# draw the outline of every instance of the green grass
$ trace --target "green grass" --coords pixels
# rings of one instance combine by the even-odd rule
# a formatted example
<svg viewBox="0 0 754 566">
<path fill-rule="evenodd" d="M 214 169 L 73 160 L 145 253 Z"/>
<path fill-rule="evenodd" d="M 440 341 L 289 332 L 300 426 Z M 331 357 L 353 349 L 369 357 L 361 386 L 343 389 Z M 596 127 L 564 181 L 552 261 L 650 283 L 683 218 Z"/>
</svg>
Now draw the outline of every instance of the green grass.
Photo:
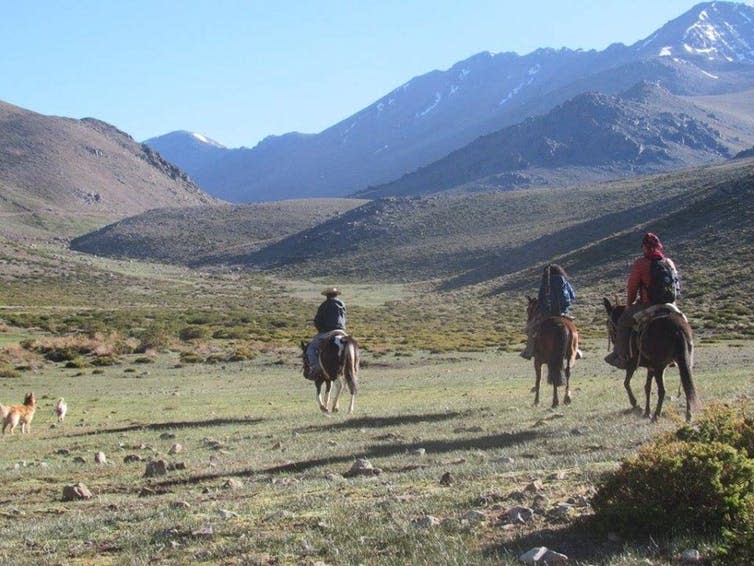
<svg viewBox="0 0 754 566">
<path fill-rule="evenodd" d="M 658 425 L 651 425 L 628 409 L 620 372 L 609 370 L 601 360 L 603 342 L 589 342 L 572 380 L 574 403 L 554 411 L 549 409 L 550 388 L 543 389 L 543 406 L 532 407 L 532 365 L 507 352 L 429 354 L 418 350 L 401 356 L 366 354 L 354 416 L 320 414 L 313 399 L 314 387 L 300 376 L 298 352 L 293 349 L 259 356 L 251 361 L 218 365 L 178 364 L 178 353 L 161 354 L 148 366 L 127 355 L 119 366 L 76 370 L 47 362 L 39 372 L 0 381 L 0 401 L 19 402 L 26 391 L 34 390 L 41 402 L 30 435 L 2 438 L 4 461 L 0 474 L 0 498 L 3 504 L 0 556 L 20 564 L 200 563 L 457 564 L 516 564 L 515 556 L 540 543 L 590 564 L 629 564 L 648 557 L 654 564 L 670 564 L 681 540 L 624 544 L 592 539 L 579 525 L 590 513 L 589 507 L 574 506 L 573 517 L 559 520 L 540 512 L 531 524 L 505 528 L 498 520 L 514 504 L 534 505 L 526 486 L 539 481 L 546 511 L 571 498 L 589 497 L 596 478 L 657 433 L 678 426 L 683 416 L 683 400 L 676 397 L 677 371 L 669 370 L 667 411 Z M 703 346 L 697 353 L 696 383 L 703 399 L 740 403 L 754 393 L 751 375 L 754 347 L 746 342 Z M 128 454 L 186 465 L 160 478 L 144 478 L 145 462 L 124 463 Z M 356 458 L 365 457 L 384 472 L 375 478 L 342 478 Z M 83 481 L 95 496 L 90 501 L 62 502 L 62 486 Z M 51 405 L 62 395 L 69 404 L 69 415 L 62 425 L 55 424 Z M 445 522 L 425 530 L 415 522 L 429 514 Z M 463 518 L 471 510 L 481 511 L 485 519 L 478 523 Z M 93 458 L 101 449 L 108 462 L 99 466 Z M 635 391 L 641 400 L 642 377 L 636 376 Z M 448 487 L 439 483 L 446 471 L 453 480 Z M 177 454 L 168 453 L 176 442 L 184 448 Z M 703 549 L 713 541 L 690 541 Z"/>
</svg>

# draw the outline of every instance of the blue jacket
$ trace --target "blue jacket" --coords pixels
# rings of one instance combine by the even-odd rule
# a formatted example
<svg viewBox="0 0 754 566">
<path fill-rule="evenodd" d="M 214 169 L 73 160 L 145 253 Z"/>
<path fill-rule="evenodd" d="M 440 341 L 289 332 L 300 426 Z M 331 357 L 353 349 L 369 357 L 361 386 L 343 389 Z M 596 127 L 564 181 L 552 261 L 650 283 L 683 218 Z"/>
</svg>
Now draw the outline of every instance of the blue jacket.
<svg viewBox="0 0 754 566">
<path fill-rule="evenodd" d="M 548 298 L 546 286 L 544 284 L 540 287 L 538 297 L 538 309 L 546 315 L 555 316 L 563 314 L 569 314 L 569 310 L 575 299 L 575 293 L 573 288 L 569 281 L 562 276 L 556 274 L 550 276 L 549 291 L 549 296 Z"/>
</svg>

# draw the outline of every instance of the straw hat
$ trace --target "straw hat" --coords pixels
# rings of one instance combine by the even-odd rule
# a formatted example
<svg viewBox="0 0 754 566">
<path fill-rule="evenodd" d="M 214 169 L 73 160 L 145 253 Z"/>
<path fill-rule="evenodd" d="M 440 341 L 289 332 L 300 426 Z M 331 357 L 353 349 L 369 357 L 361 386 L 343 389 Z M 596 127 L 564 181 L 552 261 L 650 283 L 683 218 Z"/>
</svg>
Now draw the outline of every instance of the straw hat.
<svg viewBox="0 0 754 566">
<path fill-rule="evenodd" d="M 336 296 L 340 294 L 341 292 L 338 288 L 334 287 L 330 287 L 323 290 L 321 294 L 327 296 Z"/>
</svg>

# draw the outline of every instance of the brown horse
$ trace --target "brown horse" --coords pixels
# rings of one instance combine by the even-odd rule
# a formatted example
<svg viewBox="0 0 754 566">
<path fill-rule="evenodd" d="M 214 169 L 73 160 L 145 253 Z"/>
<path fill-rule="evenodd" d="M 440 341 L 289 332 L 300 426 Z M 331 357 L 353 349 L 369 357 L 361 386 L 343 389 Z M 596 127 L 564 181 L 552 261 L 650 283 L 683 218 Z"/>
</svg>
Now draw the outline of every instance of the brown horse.
<svg viewBox="0 0 754 566">
<path fill-rule="evenodd" d="M 355 399 L 358 388 L 358 376 L 360 361 L 359 347 L 356 340 L 340 331 L 335 331 L 320 340 L 318 346 L 320 367 L 322 371 L 314 376 L 316 391 L 315 397 L 322 413 L 339 412 L 339 398 L 345 384 L 347 384 L 351 395 L 348 414 L 353 414 Z M 307 343 L 301 341 L 303 365 L 303 374 L 308 379 L 312 379 L 308 358 L 306 354 Z M 328 407 L 330 399 L 330 393 L 334 381 L 336 385 L 335 395 L 331 407 Z M 325 387 L 323 396 L 322 388 L 323 383 Z"/>
<path fill-rule="evenodd" d="M 534 405 L 539 405 L 539 397 L 542 365 L 546 364 L 548 369 L 547 380 L 553 387 L 553 397 L 552 408 L 559 407 L 558 386 L 565 386 L 564 404 L 570 404 L 570 371 L 577 358 L 579 336 L 574 323 L 570 318 L 561 316 L 552 316 L 545 319 L 540 323 L 534 343 L 534 367 L 536 376 L 534 389 L 535 395 Z M 531 321 L 537 312 L 537 299 L 526 296 L 528 301 L 527 312 L 527 320 Z M 565 383 L 562 376 L 565 375 Z"/>
<path fill-rule="evenodd" d="M 665 368 L 674 362 L 678 367 L 682 384 L 686 398 L 686 421 L 691 421 L 691 407 L 698 408 L 698 402 L 692 376 L 693 358 L 693 334 L 690 326 L 683 315 L 669 309 L 659 309 L 638 334 L 634 331 L 631 341 L 631 358 L 628 363 L 624 383 L 632 407 L 637 407 L 637 401 L 631 389 L 630 381 L 635 370 L 640 366 L 648 368 L 645 386 L 645 396 L 646 400 L 644 418 L 650 418 L 650 401 L 652 380 L 657 381 L 658 401 L 652 421 L 656 422 L 661 413 L 665 394 L 664 377 Z M 612 305 L 608 299 L 604 297 L 603 301 L 607 314 L 608 339 L 614 343 L 617 335 L 617 323 L 626 307 L 622 305 Z"/>
</svg>

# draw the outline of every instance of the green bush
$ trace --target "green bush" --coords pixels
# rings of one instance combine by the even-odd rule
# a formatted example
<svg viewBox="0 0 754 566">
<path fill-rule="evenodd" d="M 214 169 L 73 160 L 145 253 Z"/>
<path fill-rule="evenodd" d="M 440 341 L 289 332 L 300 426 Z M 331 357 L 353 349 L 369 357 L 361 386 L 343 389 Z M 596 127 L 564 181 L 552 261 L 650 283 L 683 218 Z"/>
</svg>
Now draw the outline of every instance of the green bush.
<svg viewBox="0 0 754 566">
<path fill-rule="evenodd" d="M 4 364 L 0 366 L 0 378 L 13 378 L 20 377 L 20 372 L 12 367 Z"/>
<path fill-rule="evenodd" d="M 207 333 L 206 329 L 199 326 L 192 326 L 194 325 L 182 328 L 179 333 L 179 338 L 183 341 L 188 341 L 196 339 L 201 339 L 205 337 Z"/>
<path fill-rule="evenodd" d="M 154 322 L 140 333 L 139 337 L 140 343 L 136 350 L 139 353 L 143 353 L 149 350 L 160 351 L 165 351 L 170 344 L 170 335 L 166 327 L 162 324 Z"/>
<path fill-rule="evenodd" d="M 191 363 L 189 364 L 197 363 L 201 363 L 205 360 L 202 357 L 195 353 L 189 352 L 182 352 L 180 355 L 180 361 L 183 363 Z"/>
<path fill-rule="evenodd" d="M 603 478 L 592 501 L 596 526 L 605 531 L 617 531 L 626 536 L 650 536 L 657 538 L 692 535 L 705 535 L 724 539 L 718 553 L 725 564 L 733 564 L 742 556 L 754 556 L 754 459 L 750 457 L 754 432 L 753 420 L 739 411 L 722 406 L 712 406 L 698 423 L 681 427 L 678 431 L 663 436 L 641 448 L 636 455 L 624 460 L 619 469 Z"/>
<path fill-rule="evenodd" d="M 96 356 L 92 361 L 92 365 L 97 366 L 111 366 L 116 365 L 121 363 L 121 360 L 116 356 L 108 354 Z"/>
<path fill-rule="evenodd" d="M 80 356 L 76 356 L 65 363 L 64 368 L 78 368 L 78 369 L 91 367 L 91 365 L 87 359 Z"/>
</svg>

